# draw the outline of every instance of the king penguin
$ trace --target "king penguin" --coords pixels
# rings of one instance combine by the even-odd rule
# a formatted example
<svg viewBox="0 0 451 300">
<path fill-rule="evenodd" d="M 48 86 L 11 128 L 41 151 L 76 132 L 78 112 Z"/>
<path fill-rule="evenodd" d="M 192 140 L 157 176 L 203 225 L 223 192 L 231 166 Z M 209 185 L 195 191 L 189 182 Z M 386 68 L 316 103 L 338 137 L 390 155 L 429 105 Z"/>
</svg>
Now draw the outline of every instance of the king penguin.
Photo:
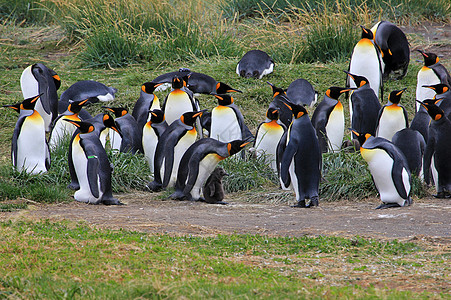
<svg viewBox="0 0 451 300">
<path fill-rule="evenodd" d="M 395 133 L 393 137 L 393 144 L 399 148 L 399 149 L 404 155 L 407 161 L 407 164 L 411 173 L 416 175 L 418 177 L 422 177 L 423 166 L 423 157 L 426 146 L 426 143 L 421 133 L 416 130 L 409 128 L 405 128 Z"/>
<path fill-rule="evenodd" d="M 317 100 L 318 94 L 313 87 L 312 84 L 305 79 L 300 78 L 295 80 L 289 85 L 287 89 L 286 94 L 290 102 L 301 105 L 302 104 L 308 105 L 311 109 L 316 104 Z"/>
<path fill-rule="evenodd" d="M 266 116 L 269 121 L 260 123 L 257 129 L 256 136 L 253 147 L 255 150 L 257 157 L 264 157 L 266 162 L 269 164 L 276 174 L 278 172 L 277 168 L 276 161 L 277 146 L 279 142 L 286 130 L 285 125 L 278 120 L 278 110 L 270 107 L 267 111 Z"/>
<path fill-rule="evenodd" d="M 433 103 L 423 102 L 421 104 L 428 112 L 432 119 L 429 130 L 429 135 L 424 156 L 423 166 L 424 168 L 424 178 L 426 183 L 430 184 L 430 178 L 429 173 L 432 160 L 439 177 L 436 182 L 436 188 L 437 194 L 433 196 L 440 198 L 451 198 L 451 156 L 450 152 L 451 146 L 451 121 L 447 118 L 446 118 L 442 109 Z"/>
<path fill-rule="evenodd" d="M 362 76 L 368 79 L 370 86 L 374 91 L 377 96 L 383 97 L 382 67 L 380 54 L 377 48 L 373 43 L 373 35 L 372 31 L 361 26 L 362 30 L 361 40 L 356 45 L 353 50 L 349 67 L 349 73 Z M 352 81 L 351 83 L 348 76 L 346 87 L 350 87 L 355 88 L 356 86 Z"/>
<path fill-rule="evenodd" d="M 112 195 L 111 180 L 112 169 L 106 153 L 98 137 L 94 132 L 94 126 L 89 123 L 80 121 L 68 120 L 67 121 L 78 127 L 80 131 L 73 139 L 71 145 L 71 151 L 68 158 L 69 164 L 73 164 L 79 187 L 73 196 L 76 201 L 92 204 L 121 205 L 122 203 Z"/>
<path fill-rule="evenodd" d="M 60 142 L 62 140 L 67 136 L 72 136 L 77 127 L 67 122 L 63 122 L 64 119 L 69 120 L 81 121 L 80 116 L 79 118 L 79 113 L 84 105 L 89 101 L 87 99 L 80 101 L 74 101 L 70 102 L 65 112 L 61 114 L 54 120 L 49 140 L 49 145 L 51 149 L 54 149 Z"/>
<path fill-rule="evenodd" d="M 163 112 L 159 109 L 155 109 L 150 112 L 150 119 L 144 126 L 143 131 L 142 140 L 144 155 L 146 159 L 152 174 L 154 173 L 154 161 L 155 153 L 159 138 L 161 137 L 168 126 L 165 120 Z"/>
<path fill-rule="evenodd" d="M 178 170 L 176 186 L 176 190 L 170 197 L 174 199 L 185 199 L 193 201 L 201 200 L 205 201 L 201 196 L 204 184 L 219 162 L 239 152 L 250 142 L 242 140 L 236 140 L 226 143 L 210 138 L 206 138 L 199 140 L 189 147 L 182 157 Z"/>
<path fill-rule="evenodd" d="M 357 88 L 351 92 L 350 100 L 349 104 L 351 124 L 354 129 L 358 132 L 364 132 L 372 134 L 370 135 L 375 135 L 378 116 L 381 106 L 380 102 L 377 96 L 371 88 L 367 79 L 363 76 L 356 75 L 345 71 L 354 82 Z M 352 133 L 354 139 L 358 138 Z"/>
<path fill-rule="evenodd" d="M 136 121 L 133 116 L 129 114 L 127 109 L 122 107 L 101 107 L 111 112 L 115 115 L 115 122 L 120 131 L 121 135 L 115 131 L 109 131 L 109 137 L 112 149 L 118 150 L 121 152 L 129 152 L 133 154 L 141 150 L 142 146 L 141 136 L 138 129 L 138 125 Z"/>
<path fill-rule="evenodd" d="M 174 76 L 172 79 L 172 90 L 167 96 L 163 104 L 162 109 L 165 115 L 166 121 L 169 125 L 180 118 L 184 112 L 188 112 L 199 111 L 199 106 L 194 97 L 192 92 L 186 87 L 187 83 L 187 76 L 185 77 Z"/>
<path fill-rule="evenodd" d="M 210 137 L 223 142 L 229 142 L 233 140 L 254 138 L 249 129 L 244 122 L 244 118 L 238 107 L 234 104 L 234 100 L 232 96 L 225 94 L 218 95 L 214 94 L 214 95 L 218 101 L 218 105 L 212 110 L 211 117 L 211 122 Z"/>
<path fill-rule="evenodd" d="M 247 78 L 251 78 L 251 77 L 255 78 L 260 79 L 265 75 L 272 73 L 274 68 L 274 62 L 272 58 L 265 52 L 260 50 L 250 50 L 240 60 L 237 65 L 236 72 L 239 76 Z"/>
<path fill-rule="evenodd" d="M 345 121 L 344 116 L 343 105 L 338 99 L 341 94 L 352 90 L 350 88 L 330 87 L 326 92 L 323 101 L 320 102 L 313 114 L 311 122 L 316 131 L 319 142 L 321 153 L 339 151 L 343 142 Z"/>
<path fill-rule="evenodd" d="M 402 30 L 391 22 L 385 21 L 381 21 L 375 24 L 371 30 L 374 36 L 374 43 L 379 47 L 382 57 L 384 67 L 383 71 L 384 79 L 388 79 L 389 73 L 394 73 L 396 79 L 401 79 L 406 75 L 410 59 L 410 48 L 406 36 Z"/>
<path fill-rule="evenodd" d="M 154 180 L 147 185 L 148 189 L 155 192 L 167 187 L 173 187 L 175 184 L 177 176 L 177 171 L 182 157 L 186 150 L 196 141 L 197 133 L 195 126 L 196 119 L 202 115 L 203 111 L 197 112 L 187 112 L 182 115 L 179 120 L 172 123 L 164 132 L 159 139 L 156 147 L 154 159 Z"/>
<path fill-rule="evenodd" d="M 435 84 L 437 85 L 423 86 L 424 87 L 429 88 L 435 91 L 437 93 L 436 94 L 433 99 L 435 104 L 441 108 L 444 112 L 446 117 L 450 119 L 451 113 L 451 92 L 450 88 L 451 87 L 446 84 Z M 429 99 L 427 99 L 423 101 L 427 101 Z"/>
<path fill-rule="evenodd" d="M 390 141 L 391 141 L 394 134 L 398 131 L 404 128 L 409 127 L 407 111 L 402 105 L 399 105 L 401 98 L 402 93 L 407 89 L 403 88 L 405 89 L 392 91 L 389 95 L 387 104 L 383 106 L 379 112 L 378 119 L 376 126 L 376 137 L 382 137 Z"/>
<path fill-rule="evenodd" d="M 353 130 L 358 137 L 359 142 L 361 146 L 360 151 L 362 157 L 367 162 L 373 179 L 383 204 L 379 205 L 376 209 L 390 208 L 395 207 L 409 206 L 412 202 L 410 195 L 411 189 L 411 175 L 406 158 L 400 150 L 391 142 L 384 138 L 371 136 L 370 134 L 359 133 Z"/>
<path fill-rule="evenodd" d="M 155 89 L 163 83 L 159 83 L 147 82 L 141 86 L 140 96 L 133 108 L 132 115 L 136 120 L 141 131 L 144 126 L 149 120 L 150 117 L 149 112 L 155 109 L 161 109 L 160 104 L 158 97 L 154 93 Z"/>
<path fill-rule="evenodd" d="M 47 172 L 50 167 L 50 154 L 45 134 L 45 122 L 35 107 L 35 106 L 40 96 L 41 95 L 26 99 L 20 104 L 20 114 L 15 126 L 12 139 L 11 155 L 13 165 L 19 172 L 23 171 L 30 174 L 37 174 L 43 172 Z"/>
<path fill-rule="evenodd" d="M 421 101 L 433 98 L 435 94 L 433 90 L 423 86 L 429 86 L 441 83 L 451 86 L 451 77 L 446 68 L 440 63 L 437 55 L 433 53 L 428 53 L 418 50 L 424 58 L 424 65 L 419 71 L 417 77 L 416 100 Z M 420 106 L 417 101 L 416 109 L 418 110 Z"/>
<path fill-rule="evenodd" d="M 41 115 L 45 123 L 46 132 L 50 132 L 52 123 L 58 115 L 58 98 L 57 91 L 61 84 L 60 78 L 56 72 L 41 63 L 37 63 L 26 68 L 23 72 L 20 79 L 21 88 L 24 99 L 32 98 L 37 95 L 41 95 L 38 100 L 35 106 L 36 111 Z"/>
<path fill-rule="evenodd" d="M 318 206 L 319 202 L 319 184 L 321 176 L 321 153 L 316 132 L 308 116 L 306 109 L 301 105 L 294 104 L 287 101 L 284 105 L 288 106 L 293 111 L 294 119 L 287 132 L 286 139 L 282 139 L 279 144 L 278 155 L 280 155 L 280 179 L 283 187 L 291 187 L 295 190 L 297 203 L 294 207 L 309 207 Z M 310 201 L 306 203 L 306 199 L 310 199 Z"/>
<path fill-rule="evenodd" d="M 284 103 L 289 100 L 287 95 L 285 89 L 278 87 L 273 84 L 269 82 L 267 82 L 271 87 L 272 88 L 273 98 L 270 104 L 269 105 L 270 108 L 277 109 L 279 112 L 279 120 L 288 128 L 290 125 L 293 119 L 293 114 L 291 110 L 286 107 Z M 296 103 L 294 104 L 302 105 L 302 103 Z"/>
</svg>

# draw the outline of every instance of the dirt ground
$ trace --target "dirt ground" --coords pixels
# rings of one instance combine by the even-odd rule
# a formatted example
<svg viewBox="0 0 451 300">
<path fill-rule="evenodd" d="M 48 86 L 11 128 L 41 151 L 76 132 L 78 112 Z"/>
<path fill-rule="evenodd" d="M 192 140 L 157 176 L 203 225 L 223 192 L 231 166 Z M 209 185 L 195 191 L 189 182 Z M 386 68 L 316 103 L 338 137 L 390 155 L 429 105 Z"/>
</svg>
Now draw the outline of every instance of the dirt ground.
<svg viewBox="0 0 451 300">
<path fill-rule="evenodd" d="M 392 239 L 409 240 L 423 239 L 442 244 L 451 244 L 451 200 L 428 198 L 419 200 L 409 207 L 380 210 L 373 209 L 379 204 L 378 198 L 359 202 L 342 201 L 338 202 L 321 202 L 319 207 L 308 209 L 292 208 L 287 204 L 258 204 L 228 199 L 230 205 L 214 205 L 197 202 L 166 200 L 155 200 L 156 195 L 144 192 L 129 194 L 122 194 L 117 197 L 127 205 L 119 206 L 88 205 L 76 202 L 56 204 L 31 204 L 27 210 L 0 213 L 0 220 L 24 218 L 33 220 L 40 219 L 82 221 L 100 228 L 123 229 L 158 234 L 167 233 L 173 235 L 199 235 L 206 236 L 220 234 L 260 234 L 274 236 L 333 235 L 370 237 L 380 239 Z"/>
</svg>

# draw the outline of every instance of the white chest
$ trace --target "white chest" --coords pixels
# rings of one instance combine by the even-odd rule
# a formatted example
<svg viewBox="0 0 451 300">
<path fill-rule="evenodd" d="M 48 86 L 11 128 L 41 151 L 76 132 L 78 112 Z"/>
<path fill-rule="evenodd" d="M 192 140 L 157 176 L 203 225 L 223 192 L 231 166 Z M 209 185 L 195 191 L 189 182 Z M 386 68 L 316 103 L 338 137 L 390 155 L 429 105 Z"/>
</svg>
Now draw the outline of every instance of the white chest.
<svg viewBox="0 0 451 300">
<path fill-rule="evenodd" d="M 222 142 L 230 142 L 237 139 L 242 139 L 242 135 L 240 126 L 238 122 L 237 116 L 232 108 L 224 106 L 219 106 L 214 108 L 212 112 L 210 137 L 218 140 Z"/>
</svg>

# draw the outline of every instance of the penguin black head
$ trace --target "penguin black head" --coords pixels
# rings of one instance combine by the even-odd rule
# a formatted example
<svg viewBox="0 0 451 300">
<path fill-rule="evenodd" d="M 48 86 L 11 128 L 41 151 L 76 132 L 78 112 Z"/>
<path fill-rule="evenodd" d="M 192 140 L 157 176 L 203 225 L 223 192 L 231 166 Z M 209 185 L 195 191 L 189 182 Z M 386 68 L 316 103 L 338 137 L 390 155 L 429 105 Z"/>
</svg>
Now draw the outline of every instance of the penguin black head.
<svg viewBox="0 0 451 300">
<path fill-rule="evenodd" d="M 160 123 L 164 121 L 165 120 L 165 116 L 163 111 L 159 109 L 155 109 L 151 111 L 150 112 L 151 116 L 151 120 L 149 120 L 153 123 Z"/>
<path fill-rule="evenodd" d="M 228 85 L 224 83 L 220 82 L 219 81 L 216 85 L 216 93 L 219 94 L 223 94 L 233 92 L 237 92 L 242 93 L 242 91 L 235 89 L 232 88 Z"/>
<path fill-rule="evenodd" d="M 433 53 L 426 53 L 421 50 L 416 50 L 421 53 L 424 59 L 424 65 L 427 67 L 435 64 L 439 62 L 439 59 L 437 55 Z"/>
<path fill-rule="evenodd" d="M 361 25 L 362 31 L 361 39 L 362 37 L 362 39 L 366 38 L 371 40 L 375 38 L 374 37 L 373 32 L 369 29 L 368 29 Z"/>
<path fill-rule="evenodd" d="M 266 115 L 268 119 L 273 120 L 277 120 L 279 117 L 279 110 L 275 108 L 270 107 L 267 111 Z"/>
<path fill-rule="evenodd" d="M 45 72 L 44 69 L 47 69 L 52 77 L 55 85 L 56 90 L 58 90 L 60 88 L 61 84 L 61 80 L 57 73 L 53 70 L 48 68 L 44 65 L 40 63 L 38 63 L 31 66 L 31 70 L 33 74 L 34 77 L 36 78 L 40 76 L 43 76 L 44 72 Z"/>
<path fill-rule="evenodd" d="M 401 90 L 396 90 L 391 92 L 388 97 L 388 101 L 394 104 L 399 104 L 401 97 L 402 93 L 408 88 L 405 88 Z"/>
<path fill-rule="evenodd" d="M 75 114 L 79 113 L 84 105 L 88 103 L 89 99 L 84 99 L 86 100 L 78 101 L 70 101 L 69 105 L 68 106 L 67 110 Z"/>
<path fill-rule="evenodd" d="M 153 94 L 156 88 L 157 87 L 165 83 L 146 82 L 141 86 L 141 90 L 146 93 L 149 94 Z"/>
<path fill-rule="evenodd" d="M 189 126 L 193 126 L 195 122 L 197 117 L 200 117 L 203 113 L 205 111 L 195 111 L 193 112 L 187 112 L 183 114 L 180 118 L 180 119 L 184 124 Z"/>
<path fill-rule="evenodd" d="M 352 88 L 347 88 L 337 87 L 333 86 L 328 89 L 325 94 L 330 98 L 337 100 L 341 94 L 352 90 Z"/>
<path fill-rule="evenodd" d="M 232 104 L 234 101 L 233 97 L 229 95 L 225 94 L 211 94 L 214 95 L 218 100 L 218 104 L 224 106 Z"/>
<path fill-rule="evenodd" d="M 103 106 L 101 107 L 108 110 L 114 114 L 116 118 L 121 117 L 127 114 L 128 112 L 129 111 L 125 108 L 121 107 L 109 107 Z"/>
<path fill-rule="evenodd" d="M 239 140 L 235 140 L 233 141 L 228 143 L 227 146 L 228 151 L 230 156 L 231 156 L 237 153 L 243 149 L 244 149 L 244 147 L 250 143 L 251 143 L 251 141 Z"/>
<path fill-rule="evenodd" d="M 187 82 L 188 75 L 187 74 L 186 78 L 180 77 L 182 76 L 175 75 L 172 79 L 172 88 L 175 89 L 179 89 L 185 86 L 186 86 Z"/>
<path fill-rule="evenodd" d="M 363 76 L 352 74 L 347 71 L 344 71 L 354 82 L 357 87 L 361 87 L 365 85 L 365 84 L 369 84 L 369 82 L 367 78 Z"/>
<path fill-rule="evenodd" d="M 437 95 L 438 94 L 442 94 L 450 90 L 450 88 L 447 84 L 439 83 L 441 84 L 429 85 L 424 85 L 421 87 L 429 88 L 435 91 Z"/>
<path fill-rule="evenodd" d="M 307 115 L 308 113 L 304 106 L 296 104 L 293 103 L 285 100 L 285 102 L 283 102 L 292 112 L 295 119 L 297 119 L 303 116 L 303 115 Z"/>
<path fill-rule="evenodd" d="M 437 121 L 443 118 L 444 114 L 444 111 L 434 103 L 436 103 L 436 100 L 431 99 L 427 99 L 422 102 L 417 100 L 416 101 L 422 105 L 427 111 L 433 120 Z"/>
<path fill-rule="evenodd" d="M 273 98 L 274 98 L 279 95 L 285 95 L 286 97 L 286 91 L 284 89 L 276 87 L 276 86 L 269 82 L 267 82 L 272 88 L 273 94 Z"/>
<path fill-rule="evenodd" d="M 365 142 L 371 135 L 372 134 L 366 133 L 360 133 L 355 130 L 356 129 L 348 128 L 350 130 L 357 136 L 357 139 L 361 147 Z"/>
<path fill-rule="evenodd" d="M 33 97 L 25 99 L 24 101 L 20 103 L 20 109 L 23 110 L 33 110 L 40 96 L 42 96 L 42 92 L 40 95 Z"/>
<path fill-rule="evenodd" d="M 86 122 L 82 121 L 78 121 L 66 119 L 62 119 L 65 121 L 70 123 L 74 125 L 79 129 L 82 134 L 93 132 L 95 128 L 94 127 L 91 123 Z"/>
<path fill-rule="evenodd" d="M 116 123 L 112 117 L 108 114 L 104 114 L 103 117 L 103 124 L 108 128 L 110 128 L 116 131 L 117 132 L 122 136 L 122 135 Z"/>
</svg>

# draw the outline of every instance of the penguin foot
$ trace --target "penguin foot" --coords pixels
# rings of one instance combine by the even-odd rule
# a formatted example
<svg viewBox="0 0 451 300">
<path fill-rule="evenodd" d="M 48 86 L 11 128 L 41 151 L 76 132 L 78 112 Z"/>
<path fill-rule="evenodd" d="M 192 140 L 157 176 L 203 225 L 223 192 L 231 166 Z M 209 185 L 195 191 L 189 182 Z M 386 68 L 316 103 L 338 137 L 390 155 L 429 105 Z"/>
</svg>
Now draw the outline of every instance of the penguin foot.
<svg viewBox="0 0 451 300">
<path fill-rule="evenodd" d="M 377 207 L 375 208 L 378 209 L 384 209 L 398 207 L 402 207 L 397 203 L 383 203 Z"/>
<path fill-rule="evenodd" d="M 306 200 L 301 200 L 297 202 L 297 204 L 291 206 L 291 207 L 296 208 L 305 208 L 307 207 L 305 201 Z"/>
<path fill-rule="evenodd" d="M 318 207 L 319 203 L 319 197 L 317 196 L 313 197 L 312 197 L 311 201 L 306 205 L 306 207 L 310 208 L 312 207 L 316 207 L 314 206 Z"/>
<path fill-rule="evenodd" d="M 168 198 L 176 200 L 185 200 L 186 198 L 186 197 L 183 193 L 182 191 L 178 191 L 176 190 L 175 192 L 171 194 Z"/>
<path fill-rule="evenodd" d="M 403 206 L 409 206 L 413 204 L 413 201 L 411 197 L 409 197 L 405 202 Z"/>
<path fill-rule="evenodd" d="M 125 205 L 125 204 L 121 202 L 117 199 L 113 198 L 114 199 L 108 199 L 104 200 L 103 199 L 101 203 L 105 205 Z"/>
<path fill-rule="evenodd" d="M 72 190 L 78 190 L 80 189 L 80 185 L 76 183 L 71 183 L 66 187 Z"/>
<path fill-rule="evenodd" d="M 435 196 L 434 194 L 433 197 L 441 199 L 451 198 L 451 196 L 450 192 L 446 191 L 440 191 L 442 192 L 438 192 Z"/>
<path fill-rule="evenodd" d="M 162 184 L 158 183 L 159 182 L 151 181 L 153 182 L 149 182 L 146 186 L 147 189 L 152 192 L 158 192 L 162 190 Z"/>
<path fill-rule="evenodd" d="M 228 205 L 228 203 L 223 201 L 217 201 L 215 202 L 207 202 L 205 203 L 212 204 L 217 204 L 224 205 Z"/>
</svg>

